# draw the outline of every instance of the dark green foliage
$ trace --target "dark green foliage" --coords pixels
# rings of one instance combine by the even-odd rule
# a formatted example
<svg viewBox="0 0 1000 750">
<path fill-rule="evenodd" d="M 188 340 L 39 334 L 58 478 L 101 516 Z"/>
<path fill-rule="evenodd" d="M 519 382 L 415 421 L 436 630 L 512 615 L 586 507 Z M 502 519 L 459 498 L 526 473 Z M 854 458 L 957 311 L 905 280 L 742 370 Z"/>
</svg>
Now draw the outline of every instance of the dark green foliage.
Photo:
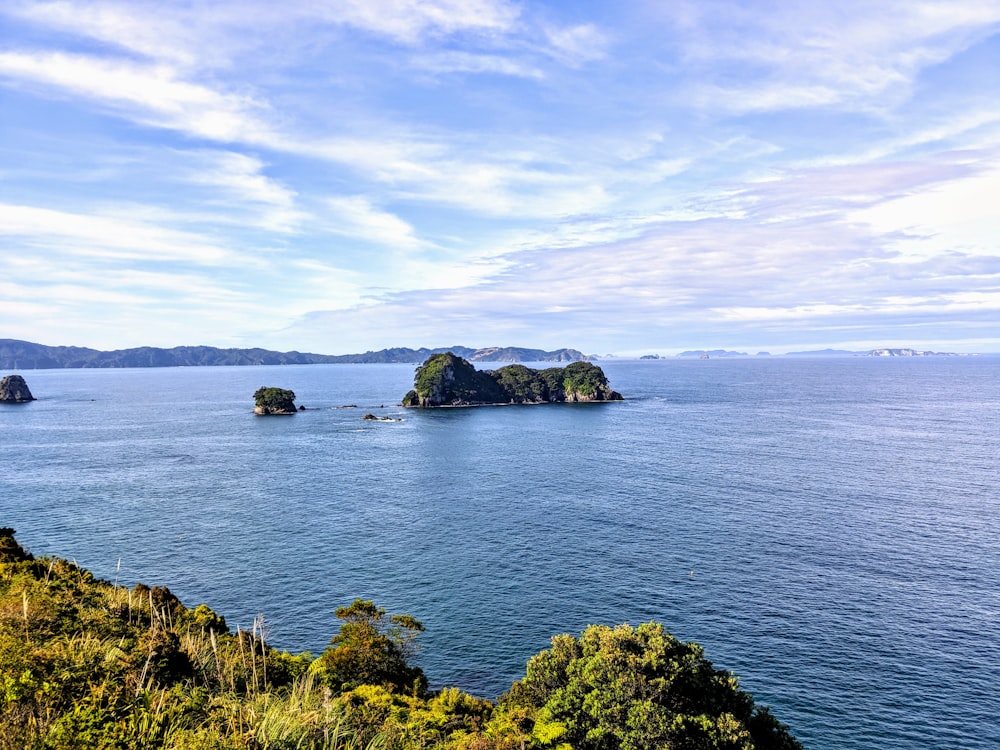
<svg viewBox="0 0 1000 750">
<path fill-rule="evenodd" d="M 14 538 L 15 530 L 9 527 L 0 528 L 0 563 L 11 562 L 19 562 L 32 560 L 34 558 L 16 542 Z"/>
<path fill-rule="evenodd" d="M 407 663 L 415 652 L 415 637 L 425 629 L 420 622 L 407 615 L 386 616 L 386 612 L 369 600 L 357 599 L 348 607 L 340 607 L 335 615 L 343 621 L 339 632 L 331 641 L 331 645 L 318 660 L 318 672 L 328 684 L 339 690 L 349 690 L 361 685 L 380 685 L 394 691 L 421 695 L 425 691 L 427 682 L 422 670 Z"/>
<path fill-rule="evenodd" d="M 517 403 L 548 401 L 550 390 L 544 380 L 539 377 L 539 372 L 518 363 L 500 368 L 492 373 L 494 378 L 510 401 Z"/>
<path fill-rule="evenodd" d="M 622 396 L 610 388 L 601 368 L 588 362 L 575 362 L 564 368 L 549 368 L 539 371 L 517 364 L 505 366 L 494 371 L 479 371 L 470 363 L 451 353 L 433 355 L 416 370 L 414 389 L 407 393 L 402 402 L 403 406 L 448 406 L 486 404 L 510 404 L 573 401 L 600 401 L 621 400 Z"/>
<path fill-rule="evenodd" d="M 294 403 L 295 395 L 294 391 L 273 387 L 261 387 L 254 393 L 255 405 L 255 411 L 260 414 L 268 415 L 273 414 L 292 414 L 297 411 Z"/>
<path fill-rule="evenodd" d="M 585 399 L 591 399 L 608 387 L 608 381 L 602 369 L 592 363 L 582 361 L 569 364 L 563 371 L 563 386 L 567 394 L 574 393 Z"/>
<path fill-rule="evenodd" d="M 467 361 L 449 352 L 431 356 L 424 364 L 418 367 L 415 374 L 414 387 L 415 398 L 408 393 L 403 405 L 457 405 L 469 403 L 498 403 L 504 400 L 503 391 L 489 374 L 478 370 Z"/>
<path fill-rule="evenodd" d="M 538 372 L 538 377 L 549 395 L 551 400 L 561 400 L 565 398 L 564 376 L 565 368 L 553 367 L 546 368 Z"/>
</svg>

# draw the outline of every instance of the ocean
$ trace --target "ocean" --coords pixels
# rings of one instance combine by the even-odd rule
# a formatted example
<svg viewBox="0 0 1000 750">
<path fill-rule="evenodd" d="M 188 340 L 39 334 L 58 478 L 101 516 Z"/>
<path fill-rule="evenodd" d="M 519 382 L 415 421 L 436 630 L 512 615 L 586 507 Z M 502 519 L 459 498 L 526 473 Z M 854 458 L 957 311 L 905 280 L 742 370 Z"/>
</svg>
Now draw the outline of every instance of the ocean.
<svg viewBox="0 0 1000 750">
<path fill-rule="evenodd" d="M 235 627 L 248 627 L 261 612 L 272 646 L 320 653 L 339 627 L 333 610 L 360 597 L 424 622 L 419 659 L 433 686 L 453 685 L 493 699 L 523 674 L 525 662 L 559 632 L 578 633 L 589 624 L 658 621 L 680 639 L 698 641 L 716 667 L 729 670 L 809 748 L 997 748 L 1000 739 L 1000 357 L 966 357 L 809 359 L 784 357 L 698 360 L 600 361 L 613 387 L 627 398 L 622 403 L 515 406 L 415 411 L 395 406 L 412 384 L 414 364 L 23 371 L 37 402 L 0 407 L 4 468 L 0 475 L 0 525 L 15 527 L 18 540 L 34 553 L 69 557 L 109 581 L 166 585 L 190 607 L 205 602 Z M 307 410 L 288 417 L 254 417 L 252 393 L 260 386 L 290 388 Z M 402 421 L 362 421 L 366 412 Z"/>
</svg>

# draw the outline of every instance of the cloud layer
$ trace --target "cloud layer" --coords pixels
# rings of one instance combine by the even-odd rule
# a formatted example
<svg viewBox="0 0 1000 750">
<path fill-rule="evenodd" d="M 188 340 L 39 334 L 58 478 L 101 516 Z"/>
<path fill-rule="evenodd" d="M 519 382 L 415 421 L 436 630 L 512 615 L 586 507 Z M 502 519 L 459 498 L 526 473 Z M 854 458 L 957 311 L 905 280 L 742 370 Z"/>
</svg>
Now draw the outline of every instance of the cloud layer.
<svg viewBox="0 0 1000 750">
<path fill-rule="evenodd" d="M 335 353 L 394 346 L 511 344 L 627 354 L 721 347 L 778 351 L 829 346 L 909 345 L 967 351 L 1000 350 L 1000 216 L 990 200 L 1000 189 L 1000 2 L 840 3 L 818 7 L 760 2 L 627 3 L 611 11 L 570 4 L 391 0 L 271 3 L 15 2 L 0 7 L 0 217 L 3 336 L 114 349 L 143 344 L 254 345 Z"/>
</svg>

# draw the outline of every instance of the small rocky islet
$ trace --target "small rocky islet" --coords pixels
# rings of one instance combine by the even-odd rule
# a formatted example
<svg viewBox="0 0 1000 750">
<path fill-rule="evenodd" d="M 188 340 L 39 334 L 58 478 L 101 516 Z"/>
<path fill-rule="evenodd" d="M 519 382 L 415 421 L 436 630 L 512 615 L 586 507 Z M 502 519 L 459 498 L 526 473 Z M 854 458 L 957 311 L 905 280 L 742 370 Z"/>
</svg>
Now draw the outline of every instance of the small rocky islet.
<svg viewBox="0 0 1000 750">
<path fill-rule="evenodd" d="M 293 391 L 281 388 L 261 386 L 254 394 L 255 404 L 254 413 L 261 416 L 276 415 L 290 415 L 298 412 L 294 402 L 296 397 Z"/>
<path fill-rule="evenodd" d="M 36 400 L 32 394 L 26 382 L 22 376 L 18 375 L 8 375 L 0 380 L 0 403 L 24 403 Z"/>
</svg>

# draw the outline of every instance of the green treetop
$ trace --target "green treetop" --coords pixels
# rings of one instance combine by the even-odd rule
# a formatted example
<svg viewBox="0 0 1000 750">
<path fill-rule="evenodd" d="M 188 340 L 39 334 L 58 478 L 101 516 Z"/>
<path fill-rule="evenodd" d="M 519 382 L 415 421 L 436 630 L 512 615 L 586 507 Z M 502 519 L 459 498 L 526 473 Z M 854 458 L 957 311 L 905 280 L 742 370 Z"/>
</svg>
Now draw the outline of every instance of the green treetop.
<svg viewBox="0 0 1000 750">
<path fill-rule="evenodd" d="M 686 750 L 802 750 L 797 740 L 765 709 L 757 709 L 751 696 L 738 688 L 738 679 L 729 673 L 714 669 L 697 644 L 680 642 L 655 622 L 637 626 L 589 626 L 579 638 L 563 634 L 552 639 L 552 648 L 536 655 L 528 662 L 526 675 L 502 699 L 493 723 L 528 734 L 532 746 L 579 750 L 647 750 L 651 748 L 682 748 Z"/>
</svg>

